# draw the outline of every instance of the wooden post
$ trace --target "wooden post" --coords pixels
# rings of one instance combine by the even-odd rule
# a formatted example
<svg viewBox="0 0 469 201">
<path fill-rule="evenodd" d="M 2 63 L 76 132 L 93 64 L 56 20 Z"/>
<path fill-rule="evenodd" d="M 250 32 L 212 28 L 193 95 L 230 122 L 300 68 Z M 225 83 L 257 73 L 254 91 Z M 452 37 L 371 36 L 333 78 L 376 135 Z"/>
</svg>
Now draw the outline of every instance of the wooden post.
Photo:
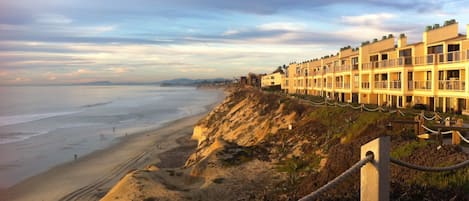
<svg viewBox="0 0 469 201">
<path fill-rule="evenodd" d="M 360 201 L 389 201 L 389 197 L 390 181 L 389 177 L 390 171 L 390 160 L 389 156 L 390 152 L 390 136 L 384 136 L 376 139 L 366 144 L 361 147 L 361 159 L 365 158 L 368 152 L 372 152 L 374 155 L 374 161 L 368 163 L 361 168 L 361 172 Z"/>
<path fill-rule="evenodd" d="M 453 130 L 452 133 L 452 144 L 455 145 L 459 145 L 461 141 L 460 134 L 459 136 L 459 131 Z M 457 119 L 455 126 L 458 127 L 462 127 L 463 125 L 463 119 L 459 118 L 460 119 Z"/>
<path fill-rule="evenodd" d="M 441 129 L 442 128 L 438 128 L 437 139 L 438 143 L 440 146 L 443 145 L 443 139 Z"/>
<path fill-rule="evenodd" d="M 420 135 L 421 134 L 420 131 L 420 121 L 419 116 L 415 116 L 414 119 L 414 120 L 416 123 L 414 125 L 414 132 L 416 136 Z"/>
<path fill-rule="evenodd" d="M 455 145 L 459 145 L 461 140 L 461 139 L 458 132 L 460 131 L 453 130 L 452 133 L 452 144 Z"/>
</svg>

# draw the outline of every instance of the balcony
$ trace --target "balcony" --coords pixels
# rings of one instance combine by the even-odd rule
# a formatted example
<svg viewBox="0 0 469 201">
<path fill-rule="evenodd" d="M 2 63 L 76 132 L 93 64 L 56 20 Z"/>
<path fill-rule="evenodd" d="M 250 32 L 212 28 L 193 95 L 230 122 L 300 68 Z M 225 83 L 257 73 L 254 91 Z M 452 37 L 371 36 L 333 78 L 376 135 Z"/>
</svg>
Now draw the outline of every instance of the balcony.
<svg viewBox="0 0 469 201">
<path fill-rule="evenodd" d="M 363 63 L 362 66 L 362 70 L 371 70 L 372 68 L 372 64 L 370 63 Z"/>
<path fill-rule="evenodd" d="M 392 60 L 383 60 L 379 62 L 379 68 L 391 68 L 396 66 L 396 60 L 394 59 L 390 59 Z"/>
<path fill-rule="evenodd" d="M 361 84 L 357 81 L 354 81 L 353 86 L 354 89 L 358 89 L 360 85 Z"/>
<path fill-rule="evenodd" d="M 408 66 L 412 66 L 413 64 L 413 57 L 400 57 L 397 59 L 398 63 L 397 61 L 397 66 L 402 67 Z"/>
<path fill-rule="evenodd" d="M 362 82 L 361 84 L 361 88 L 364 89 L 370 89 L 370 82 Z"/>
<path fill-rule="evenodd" d="M 409 82 L 408 80 L 408 90 L 410 91 L 414 90 L 414 83 L 411 79 Z"/>
<path fill-rule="evenodd" d="M 335 85 L 335 87 L 340 89 L 343 88 L 343 84 L 345 83 L 341 82 L 336 82 Z"/>
<path fill-rule="evenodd" d="M 439 90 L 456 91 L 465 91 L 465 81 L 457 80 L 439 80 L 438 84 L 438 88 Z"/>
<path fill-rule="evenodd" d="M 432 89 L 431 85 L 431 81 L 429 80 L 425 80 L 427 81 L 414 81 L 414 86 L 415 88 L 413 89 L 418 90 L 430 90 Z"/>
<path fill-rule="evenodd" d="M 399 90 L 403 87 L 400 85 L 402 85 L 400 80 L 395 80 L 397 81 L 391 81 L 390 84 L 390 89 L 395 90 Z"/>
<path fill-rule="evenodd" d="M 343 88 L 346 89 L 350 89 L 350 83 L 344 83 Z"/>
<path fill-rule="evenodd" d="M 377 89 L 387 89 L 388 87 L 388 81 L 376 81 L 375 84 L 374 88 L 375 87 Z"/>
<path fill-rule="evenodd" d="M 328 89 L 332 89 L 332 83 L 327 83 L 327 85 L 326 85 Z"/>
<path fill-rule="evenodd" d="M 334 67 L 334 69 L 336 73 L 341 72 L 346 72 L 350 71 L 350 66 L 348 65 L 344 65 L 340 66 Z"/>
</svg>

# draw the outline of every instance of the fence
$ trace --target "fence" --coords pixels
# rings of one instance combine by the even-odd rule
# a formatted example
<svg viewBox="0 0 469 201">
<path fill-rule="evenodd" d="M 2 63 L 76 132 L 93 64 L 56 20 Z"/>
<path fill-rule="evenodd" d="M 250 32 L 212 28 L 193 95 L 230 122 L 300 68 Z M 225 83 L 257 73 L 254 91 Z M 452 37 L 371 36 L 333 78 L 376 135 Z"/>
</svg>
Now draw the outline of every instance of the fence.
<svg viewBox="0 0 469 201">
<path fill-rule="evenodd" d="M 439 172 L 446 171 L 453 171 L 465 167 L 469 165 L 469 160 L 447 167 L 430 167 L 415 165 L 407 162 L 392 158 L 389 156 L 390 148 L 390 136 L 378 138 L 366 144 L 361 147 L 361 160 L 355 164 L 343 173 L 322 187 L 298 200 L 301 201 L 312 201 L 318 199 L 321 194 L 337 185 L 339 183 L 351 175 L 359 170 L 361 171 L 360 184 L 360 197 L 361 201 L 389 201 L 389 197 L 390 181 L 389 177 L 390 163 L 391 163 L 408 168 L 421 171 Z"/>
</svg>

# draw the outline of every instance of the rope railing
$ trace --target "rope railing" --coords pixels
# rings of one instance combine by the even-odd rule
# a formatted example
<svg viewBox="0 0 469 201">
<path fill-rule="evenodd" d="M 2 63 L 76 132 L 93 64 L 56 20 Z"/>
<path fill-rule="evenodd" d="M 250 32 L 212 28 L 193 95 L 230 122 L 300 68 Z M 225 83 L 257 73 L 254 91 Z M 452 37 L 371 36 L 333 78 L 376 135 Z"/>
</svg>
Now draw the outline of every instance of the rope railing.
<svg viewBox="0 0 469 201">
<path fill-rule="evenodd" d="M 463 141 L 464 141 L 469 144 L 469 140 L 462 135 L 458 130 L 457 133 Z"/>
<path fill-rule="evenodd" d="M 365 165 L 366 163 L 371 162 L 374 160 L 374 156 L 371 152 L 371 154 L 369 154 L 363 159 L 359 161 L 352 166 L 340 175 L 323 186 L 315 191 L 309 194 L 298 200 L 299 201 L 312 201 L 318 198 L 318 196 L 331 188 L 335 186 L 340 182 L 341 182 L 348 177 Z"/>
<path fill-rule="evenodd" d="M 438 134 L 439 132 L 440 131 L 436 131 L 429 128 L 422 124 L 422 128 L 423 128 L 429 132 L 433 134 Z M 452 134 L 452 131 L 444 131 L 446 132 L 442 132 L 440 133 L 444 135 L 448 134 Z"/>
<path fill-rule="evenodd" d="M 446 167 L 431 167 L 416 165 L 403 161 L 397 159 L 391 158 L 390 157 L 390 161 L 395 164 L 398 165 L 408 168 L 421 171 L 437 172 L 452 171 L 462 168 L 469 165 L 469 160 L 459 163 L 458 164 Z"/>
</svg>

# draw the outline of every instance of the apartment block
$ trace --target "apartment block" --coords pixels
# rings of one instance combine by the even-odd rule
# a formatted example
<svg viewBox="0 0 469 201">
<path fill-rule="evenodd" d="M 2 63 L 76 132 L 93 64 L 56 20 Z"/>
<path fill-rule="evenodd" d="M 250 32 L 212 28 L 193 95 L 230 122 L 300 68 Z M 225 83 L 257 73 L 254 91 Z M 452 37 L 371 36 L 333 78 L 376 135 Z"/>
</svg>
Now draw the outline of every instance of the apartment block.
<svg viewBox="0 0 469 201">
<path fill-rule="evenodd" d="M 276 71 L 270 74 L 264 75 L 261 78 L 261 87 L 264 88 L 271 88 L 275 89 L 276 88 L 280 89 L 281 87 L 282 82 L 284 78 L 284 72 L 282 71 Z"/>
<path fill-rule="evenodd" d="M 469 88 L 467 84 L 469 80 L 469 36 L 458 33 L 459 25 L 456 21 L 452 20 L 447 22 L 442 26 L 436 25 L 427 27 L 420 42 L 409 44 L 406 35 L 395 36 L 391 35 L 383 36 L 381 40 L 376 39 L 372 42 L 364 42 L 359 48 L 343 47 L 338 53 L 307 61 L 290 63 L 286 71 L 281 87 L 284 92 L 291 93 L 317 95 L 343 102 L 350 102 L 382 105 L 399 108 L 404 107 L 409 107 L 419 104 L 425 105 L 429 110 L 445 112 L 459 112 L 469 114 Z M 465 27 L 469 31 L 469 24 Z"/>
</svg>

